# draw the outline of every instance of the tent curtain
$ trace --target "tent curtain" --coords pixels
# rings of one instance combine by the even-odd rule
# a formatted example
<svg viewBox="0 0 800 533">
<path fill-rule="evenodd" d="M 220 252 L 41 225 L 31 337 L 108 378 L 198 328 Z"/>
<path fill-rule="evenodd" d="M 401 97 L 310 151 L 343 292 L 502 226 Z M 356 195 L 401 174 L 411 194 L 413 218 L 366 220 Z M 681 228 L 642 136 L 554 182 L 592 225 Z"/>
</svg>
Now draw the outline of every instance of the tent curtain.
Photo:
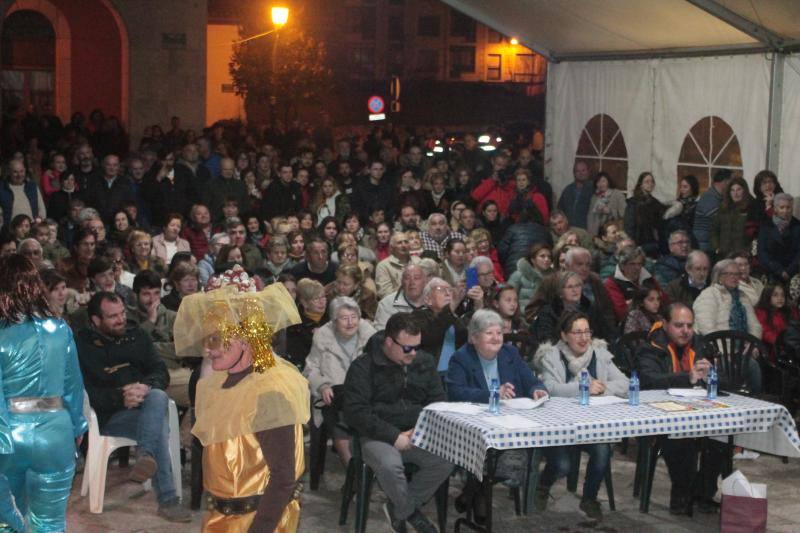
<svg viewBox="0 0 800 533">
<path fill-rule="evenodd" d="M 567 62 L 550 65 L 548 76 L 546 142 L 547 172 L 557 193 L 572 180 L 572 168 L 581 131 L 591 117 L 600 113 L 608 114 L 619 124 L 625 139 L 629 160 L 627 183 L 630 192 L 640 171 L 653 171 L 657 184 L 655 195 L 664 200 L 674 199 L 677 186 L 677 165 L 684 138 L 695 123 L 707 116 L 719 117 L 731 126 L 740 144 L 744 176 L 751 182 L 754 174 L 765 167 L 770 79 L 770 59 L 763 54 L 720 57 L 621 61 Z M 798 76 L 794 95 L 799 94 L 800 80 Z M 784 132 L 791 127 L 784 117 Z M 794 169 L 800 161 L 800 155 L 792 154 L 796 159 Z M 796 113 L 800 113 L 800 106 L 795 99 Z"/>
</svg>

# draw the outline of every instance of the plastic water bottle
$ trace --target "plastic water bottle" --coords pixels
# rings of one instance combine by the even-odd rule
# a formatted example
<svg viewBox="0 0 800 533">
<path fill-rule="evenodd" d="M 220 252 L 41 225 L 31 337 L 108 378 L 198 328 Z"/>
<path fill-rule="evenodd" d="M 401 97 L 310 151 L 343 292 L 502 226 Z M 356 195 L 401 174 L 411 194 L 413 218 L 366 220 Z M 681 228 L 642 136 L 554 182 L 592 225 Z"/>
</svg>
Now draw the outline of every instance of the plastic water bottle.
<svg viewBox="0 0 800 533">
<path fill-rule="evenodd" d="M 640 382 L 636 371 L 632 371 L 631 376 L 629 382 L 629 389 L 628 404 L 634 406 L 639 405 L 639 400 Z"/>
<path fill-rule="evenodd" d="M 715 366 L 711 366 L 708 377 L 707 392 L 707 398 L 712 400 L 717 398 L 718 386 L 718 375 Z"/>
<path fill-rule="evenodd" d="M 499 384 L 499 379 L 493 378 L 491 382 L 490 394 L 489 403 L 489 409 L 490 413 L 495 414 L 499 414 L 500 401 Z"/>
<path fill-rule="evenodd" d="M 588 406 L 590 402 L 589 401 L 590 395 L 589 391 L 590 381 L 589 374 L 586 370 L 582 370 L 580 377 L 579 386 L 580 401 L 580 405 L 584 406 Z"/>
</svg>

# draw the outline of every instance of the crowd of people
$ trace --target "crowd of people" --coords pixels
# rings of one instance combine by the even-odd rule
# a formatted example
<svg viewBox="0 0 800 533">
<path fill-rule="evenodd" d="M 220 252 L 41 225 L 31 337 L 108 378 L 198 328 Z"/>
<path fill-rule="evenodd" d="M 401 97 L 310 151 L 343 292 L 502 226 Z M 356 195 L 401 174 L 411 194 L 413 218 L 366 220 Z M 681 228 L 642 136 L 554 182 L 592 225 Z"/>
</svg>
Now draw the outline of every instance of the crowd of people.
<svg viewBox="0 0 800 533">
<path fill-rule="evenodd" d="M 691 174 L 678 179 L 676 197 L 666 202 L 653 196 L 656 177 L 647 171 L 638 176 L 632 194 L 612 188 L 613 178 L 578 159 L 573 168 L 574 180 L 556 197 L 544 174 L 541 155 L 527 138 L 484 151 L 473 134 L 444 153 L 428 156 L 431 135 L 387 124 L 362 134 L 337 136 L 327 127 L 252 130 L 240 124 L 217 124 L 200 134 L 184 130 L 175 116 L 167 133 L 152 126 L 133 152 L 104 137 L 101 121 L 76 119 L 58 132 L 31 139 L 6 162 L 0 187 L 0 257 L 27 257 L 46 286 L 47 317 L 65 320 L 73 332 L 83 384 L 104 434 L 132 437 L 139 443 L 131 480 L 153 480 L 161 516 L 174 522 L 191 519 L 175 491 L 168 452 L 167 401 L 174 400 L 190 423 L 196 381 L 210 374 L 201 361 L 203 349 L 189 357 L 176 355 L 174 325 L 185 299 L 216 288 L 220 276 L 240 268 L 258 289 L 280 283 L 296 302 L 300 319 L 275 337 L 276 351 L 307 377 L 314 425 L 325 426 L 344 465 L 351 461 L 351 439 L 358 434 L 364 461 L 372 468 L 389 500 L 386 510 L 394 530 L 436 531 L 420 509 L 453 470 L 452 464 L 411 444 L 411 433 L 422 407 L 437 400 L 487 402 L 492 378 L 500 380 L 500 397 L 577 396 L 577 376 L 588 369 L 592 395 L 626 395 L 629 382 L 613 352 L 623 336 L 639 332 L 650 340 L 637 358 L 642 389 L 692 386 L 704 382 L 711 366 L 699 348 L 698 336 L 724 330 L 742 331 L 766 342 L 772 359 L 780 350 L 800 346 L 797 305 L 800 289 L 800 222 L 793 215 L 794 201 L 768 169 L 757 173 L 752 184 L 724 169 L 716 172 L 704 192 Z M 712 511 L 722 450 L 712 449 L 709 476 L 697 476 L 697 442 L 662 439 L 671 481 L 670 512 Z M 597 492 L 612 452 L 609 444 L 592 444 L 580 509 L 593 519 L 603 518 Z M 536 496 L 537 509 L 546 509 L 550 487 L 570 470 L 567 448 L 551 448 Z M 473 479 L 455 503 L 461 511 L 472 505 L 478 518 L 485 504 Z M 519 457 L 507 451 L 499 459 L 498 475 L 519 484 Z M 38 315 L 36 309 L 21 311 L 0 296 L 0 312 L 6 325 Z M 255 505 L 256 522 L 278 523 L 283 507 Z M 752 391 L 769 381 L 756 363 L 751 368 Z M 30 517 L 54 511 L 30 500 Z M 410 482 L 404 474 L 403 462 L 419 466 Z M 74 437 L 82 434 L 80 417 L 73 413 Z M 715 482 L 694 487 L 701 477 Z"/>
</svg>

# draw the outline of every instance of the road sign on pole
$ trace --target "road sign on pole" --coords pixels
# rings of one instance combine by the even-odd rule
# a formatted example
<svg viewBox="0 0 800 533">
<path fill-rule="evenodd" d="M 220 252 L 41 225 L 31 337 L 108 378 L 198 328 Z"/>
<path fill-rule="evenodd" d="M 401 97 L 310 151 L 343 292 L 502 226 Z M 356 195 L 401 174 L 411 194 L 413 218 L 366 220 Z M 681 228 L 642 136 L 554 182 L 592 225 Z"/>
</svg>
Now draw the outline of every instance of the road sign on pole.
<svg viewBox="0 0 800 533">
<path fill-rule="evenodd" d="M 367 106 L 370 113 L 375 114 L 381 114 L 384 110 L 385 106 L 384 99 L 377 95 L 373 95 L 368 99 Z"/>
</svg>

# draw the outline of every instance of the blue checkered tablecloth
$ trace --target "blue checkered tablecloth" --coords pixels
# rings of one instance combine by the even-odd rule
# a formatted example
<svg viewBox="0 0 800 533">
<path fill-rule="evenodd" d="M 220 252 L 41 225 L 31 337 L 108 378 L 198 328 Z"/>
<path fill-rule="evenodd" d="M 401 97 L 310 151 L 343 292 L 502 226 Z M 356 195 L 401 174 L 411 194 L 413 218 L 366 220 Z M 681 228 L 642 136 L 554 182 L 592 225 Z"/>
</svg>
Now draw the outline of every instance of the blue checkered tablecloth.
<svg viewBox="0 0 800 533">
<path fill-rule="evenodd" d="M 501 407 L 501 414 L 514 414 L 531 421 L 531 427 L 511 430 L 495 426 L 480 418 L 489 416 L 488 410 L 478 415 L 425 410 L 420 414 L 413 436 L 413 444 L 466 469 L 481 478 L 487 450 L 541 447 L 618 441 L 623 438 L 665 434 L 677 438 L 737 435 L 736 444 L 760 451 L 786 456 L 800 457 L 800 439 L 793 419 L 783 406 L 751 398 L 735 395 L 720 397 L 719 401 L 731 407 L 672 413 L 649 406 L 650 402 L 680 400 L 662 391 L 641 391 L 639 406 L 631 406 L 626 403 L 597 406 L 580 406 L 575 398 L 552 398 L 541 407 L 529 411 Z"/>
</svg>

